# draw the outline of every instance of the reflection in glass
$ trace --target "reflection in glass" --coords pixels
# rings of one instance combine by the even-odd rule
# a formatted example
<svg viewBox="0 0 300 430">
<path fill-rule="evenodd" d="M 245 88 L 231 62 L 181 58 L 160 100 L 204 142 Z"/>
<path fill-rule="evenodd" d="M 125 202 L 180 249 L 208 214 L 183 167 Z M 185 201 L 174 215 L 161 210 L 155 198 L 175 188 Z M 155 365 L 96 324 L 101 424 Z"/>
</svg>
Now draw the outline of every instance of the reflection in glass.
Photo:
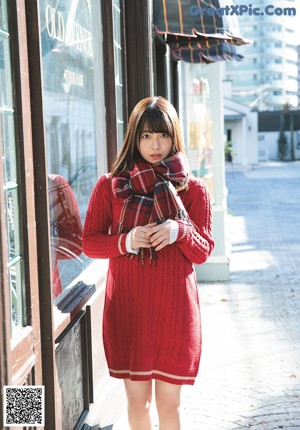
<svg viewBox="0 0 300 430">
<path fill-rule="evenodd" d="M 8 271 L 8 276 L 10 288 L 11 313 L 11 320 L 12 330 L 13 332 L 19 327 L 24 325 L 23 317 L 24 319 L 23 304 L 24 299 L 23 296 L 23 292 L 24 292 L 22 287 L 23 283 L 22 276 L 22 264 L 21 257 L 17 257 L 16 259 L 9 264 Z"/>
<path fill-rule="evenodd" d="M 120 0 L 113 0 L 113 23 L 114 45 L 115 76 L 116 88 L 115 87 L 116 92 L 117 126 L 117 139 L 118 149 L 120 149 L 123 142 L 124 130 L 123 97 L 123 81 L 122 58 L 122 31 L 121 8 L 121 4 Z"/>
<path fill-rule="evenodd" d="M 8 30 L 8 26 L 7 9 L 7 1 L 5 0 L 0 0 L 0 26 L 1 30 L 3 30 L 7 31 Z"/>
<path fill-rule="evenodd" d="M 81 254 L 79 239 L 81 224 L 84 220 L 88 201 L 93 187 L 97 179 L 97 145 L 101 144 L 96 134 L 96 111 L 101 98 L 98 92 L 99 67 L 102 67 L 102 61 L 95 55 L 99 50 L 100 36 L 100 3 L 83 0 L 40 0 L 39 4 L 42 46 L 43 90 L 46 136 L 47 161 L 49 176 L 49 192 L 53 277 L 53 292 L 55 297 L 75 280 L 91 262 L 86 256 Z M 72 222 L 64 215 L 61 222 L 55 226 L 54 206 L 64 214 L 63 206 L 57 199 L 58 189 L 64 193 L 64 200 L 71 214 Z M 77 224 L 72 223 L 77 218 Z M 78 211 L 78 216 L 73 214 Z"/>
<path fill-rule="evenodd" d="M 18 189 L 17 185 L 13 185 L 11 188 L 7 188 L 6 195 L 6 204 L 7 226 L 7 231 L 8 239 L 7 237 L 8 249 L 8 257 L 10 262 L 18 256 L 20 255 L 20 243 L 19 220 L 19 216 L 18 193 Z"/>
<path fill-rule="evenodd" d="M 187 83 L 188 87 L 188 128 L 189 132 L 188 139 L 187 155 L 193 175 L 202 179 L 208 187 L 212 201 L 214 196 L 213 183 L 212 156 L 213 151 L 212 138 L 212 119 L 211 106 L 210 87 L 212 84 L 210 81 L 209 68 L 198 64 L 189 65 L 190 76 Z"/>
<path fill-rule="evenodd" d="M 2 106 L 13 106 L 12 78 L 11 67 L 10 48 L 10 44 L 9 37 L 8 33 L 1 32 L 0 43 L 0 81 L 6 85 L 1 85 L 1 94 Z"/>
<path fill-rule="evenodd" d="M 113 9 L 114 33 L 114 39 L 116 44 L 117 44 L 120 48 L 122 44 L 121 29 L 121 24 L 120 26 L 121 20 L 121 7 L 120 0 L 113 0 Z"/>
<path fill-rule="evenodd" d="M 15 121 L 13 98 L 11 58 L 10 49 L 10 36 L 8 31 L 7 10 L 7 1 L 0 0 L 0 105 L 1 137 L 0 141 L 2 145 L 1 151 L 3 155 L 2 161 L 4 176 L 0 178 L 4 193 L 5 200 L 4 204 L 6 217 L 7 253 L 6 257 L 7 263 L 7 278 L 9 290 L 10 303 L 12 336 L 16 333 L 19 328 L 26 324 L 25 317 L 25 308 L 24 293 L 25 289 L 23 271 L 24 270 L 23 251 L 21 239 L 21 223 L 20 212 L 18 167 L 16 156 Z"/>
<path fill-rule="evenodd" d="M 62 285 L 59 270 L 58 261 L 63 260 L 76 259 L 80 267 L 83 261 L 79 258 L 82 253 L 82 224 L 78 206 L 73 192 L 66 179 L 61 176 L 51 174 L 48 176 L 49 192 L 50 224 L 50 235 L 52 259 L 52 266 L 53 272 L 52 281 L 53 295 L 55 299 L 62 291 Z"/>
<path fill-rule="evenodd" d="M 2 113 L 2 129 L 4 150 L 5 166 L 5 176 L 7 182 L 12 182 L 16 183 L 17 181 L 16 151 L 15 139 L 14 122 L 13 110 L 9 110 L 6 106 L 6 109 Z"/>
</svg>

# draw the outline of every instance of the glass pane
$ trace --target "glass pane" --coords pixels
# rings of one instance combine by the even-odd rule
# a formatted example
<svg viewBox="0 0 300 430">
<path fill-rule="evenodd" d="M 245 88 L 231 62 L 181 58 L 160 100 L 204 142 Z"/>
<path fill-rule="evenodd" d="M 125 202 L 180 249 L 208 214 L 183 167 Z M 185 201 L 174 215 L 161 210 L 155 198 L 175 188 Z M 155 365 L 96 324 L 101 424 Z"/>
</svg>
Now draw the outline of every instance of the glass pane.
<svg viewBox="0 0 300 430">
<path fill-rule="evenodd" d="M 118 85 L 122 85 L 123 80 L 122 69 L 122 51 L 120 47 L 120 46 L 115 44 L 115 76 L 116 84 Z"/>
<path fill-rule="evenodd" d="M 53 271 L 52 282 L 53 294 L 55 298 L 76 279 L 80 278 L 81 274 L 92 261 L 82 254 L 81 241 L 81 233 L 89 198 L 97 179 L 97 147 L 99 143 L 96 134 L 96 108 L 99 109 L 99 69 L 104 62 L 97 55 L 101 38 L 100 29 L 100 2 L 81 0 L 72 1 L 58 0 L 39 0 L 41 29 L 43 78 L 43 92 L 45 119 L 50 211 L 50 235 Z M 104 146 L 106 142 L 100 142 Z"/>
<path fill-rule="evenodd" d="M 118 149 L 120 149 L 122 145 L 124 132 L 123 117 L 123 103 L 124 99 L 123 88 L 123 81 L 122 58 L 122 48 L 121 25 L 120 0 L 113 0 L 113 11 L 114 9 L 113 18 L 114 42 L 114 56 L 115 66 L 116 98 L 117 122 L 117 127 Z"/>
<path fill-rule="evenodd" d="M 23 268 L 22 249 L 20 237 L 21 224 L 19 202 L 19 191 L 16 154 L 15 125 L 13 98 L 11 58 L 10 53 L 10 41 L 7 24 L 7 1 L 0 0 L 0 25 L 2 28 L 0 31 L 0 97 L 1 131 L 2 135 L 0 141 L 2 143 L 3 167 L 4 177 L 0 178 L 4 188 L 5 198 L 6 229 L 7 239 L 7 257 L 8 265 L 7 269 L 8 283 L 11 302 L 11 318 L 12 336 L 15 332 L 17 327 L 22 327 L 25 323 L 24 281 L 22 276 Z"/>
<path fill-rule="evenodd" d="M 11 68 L 10 47 L 10 41 L 1 34 L 0 35 L 0 75 L 1 97 L 1 107 L 7 106 L 12 107 L 13 103 L 12 80 Z"/>
<path fill-rule="evenodd" d="M 0 0 L 0 29 L 7 31 L 8 29 L 7 9 L 7 2 L 3 0 Z"/>
<path fill-rule="evenodd" d="M 15 138 L 14 121 L 13 114 L 9 112 L 2 112 L 2 136 L 4 149 L 5 169 L 4 167 L 5 175 L 5 183 L 13 182 L 17 182 L 16 154 Z"/>
<path fill-rule="evenodd" d="M 116 87 L 116 105 L 117 111 L 116 113 L 118 122 L 122 122 L 123 124 L 123 87 L 119 85 L 117 86 Z"/>
<path fill-rule="evenodd" d="M 213 200 L 213 181 L 212 158 L 213 149 L 212 142 L 212 121 L 211 102 L 210 89 L 213 84 L 210 77 L 210 71 L 209 66 L 204 66 L 197 64 L 190 64 L 190 76 L 187 83 L 188 87 L 188 139 L 187 152 L 190 168 L 195 176 L 203 179 L 206 183 L 209 189 L 210 194 Z"/>
<path fill-rule="evenodd" d="M 25 311 L 24 306 L 23 294 L 22 285 L 23 285 L 22 278 L 22 260 L 20 259 L 17 261 L 8 268 L 8 272 L 10 287 L 11 312 L 11 319 L 12 335 L 20 327 L 24 325 L 23 316 Z"/>
<path fill-rule="evenodd" d="M 6 191 L 6 206 L 7 226 L 7 230 L 8 256 L 9 262 L 14 259 L 20 255 L 20 242 L 19 219 L 18 192 L 17 186 L 15 184 L 14 188 Z"/>
<path fill-rule="evenodd" d="M 124 123 L 122 122 L 117 121 L 117 131 L 118 145 L 121 146 L 122 146 L 124 131 Z"/>
<path fill-rule="evenodd" d="M 122 43 L 121 40 L 121 27 L 120 25 L 116 25 L 116 23 L 120 23 L 121 21 L 120 1 L 115 0 L 113 3 L 113 19 L 115 24 L 114 33 L 114 39 L 116 43 L 117 43 L 120 47 Z"/>
</svg>

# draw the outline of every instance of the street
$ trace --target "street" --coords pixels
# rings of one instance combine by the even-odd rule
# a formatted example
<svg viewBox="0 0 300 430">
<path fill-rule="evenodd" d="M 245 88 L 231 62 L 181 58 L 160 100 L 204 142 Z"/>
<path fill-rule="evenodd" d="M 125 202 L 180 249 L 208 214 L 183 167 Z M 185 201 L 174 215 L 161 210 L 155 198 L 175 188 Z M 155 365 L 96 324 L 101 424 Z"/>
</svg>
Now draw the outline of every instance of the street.
<svg viewBox="0 0 300 430">
<path fill-rule="evenodd" d="M 185 430 L 249 429 L 260 430 L 286 429 L 300 429 L 300 280 L 300 163 L 273 163 L 259 164 L 251 172 L 241 173 L 227 172 L 226 182 L 229 191 L 228 202 L 231 236 L 231 278 L 229 282 L 200 285 L 200 294 L 203 329 L 203 353 L 198 381 L 193 388 L 184 387 Z"/>
</svg>

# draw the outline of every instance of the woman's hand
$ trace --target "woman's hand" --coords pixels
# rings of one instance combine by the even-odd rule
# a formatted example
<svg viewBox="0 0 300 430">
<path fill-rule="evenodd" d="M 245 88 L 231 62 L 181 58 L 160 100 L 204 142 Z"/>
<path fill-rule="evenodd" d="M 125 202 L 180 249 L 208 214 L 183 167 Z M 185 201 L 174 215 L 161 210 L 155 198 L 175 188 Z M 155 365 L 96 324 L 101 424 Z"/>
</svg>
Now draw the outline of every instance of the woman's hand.
<svg viewBox="0 0 300 430">
<path fill-rule="evenodd" d="M 148 224 L 144 226 L 139 226 L 134 228 L 132 232 L 131 241 L 131 246 L 133 249 L 142 248 L 149 248 L 152 246 L 150 240 L 151 232 L 151 228 L 157 224 L 154 223 L 152 224 Z"/>
<path fill-rule="evenodd" d="M 172 227 L 174 223 L 177 224 L 176 221 L 170 219 L 165 222 L 161 224 L 156 225 L 152 227 L 150 227 L 150 240 L 151 246 L 153 246 L 157 252 L 159 250 L 170 244 L 170 235 Z"/>
</svg>

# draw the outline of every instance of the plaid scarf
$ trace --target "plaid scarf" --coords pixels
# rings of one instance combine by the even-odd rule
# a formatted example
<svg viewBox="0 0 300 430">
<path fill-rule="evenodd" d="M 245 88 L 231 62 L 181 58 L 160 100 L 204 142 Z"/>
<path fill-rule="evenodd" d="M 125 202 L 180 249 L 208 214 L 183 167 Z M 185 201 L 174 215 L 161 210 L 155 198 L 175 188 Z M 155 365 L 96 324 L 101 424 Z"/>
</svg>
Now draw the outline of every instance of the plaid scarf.
<svg viewBox="0 0 300 430">
<path fill-rule="evenodd" d="M 136 226 L 141 226 L 155 222 L 158 224 L 170 219 L 182 219 L 189 223 L 189 217 L 177 192 L 176 188 L 180 190 L 185 188 L 188 182 L 188 176 L 184 166 L 183 157 L 182 153 L 178 152 L 173 155 L 154 165 L 144 161 L 137 161 L 130 172 L 122 172 L 117 176 L 112 179 L 112 188 L 115 196 L 124 200 L 119 222 L 119 233 L 128 232 Z"/>
</svg>

